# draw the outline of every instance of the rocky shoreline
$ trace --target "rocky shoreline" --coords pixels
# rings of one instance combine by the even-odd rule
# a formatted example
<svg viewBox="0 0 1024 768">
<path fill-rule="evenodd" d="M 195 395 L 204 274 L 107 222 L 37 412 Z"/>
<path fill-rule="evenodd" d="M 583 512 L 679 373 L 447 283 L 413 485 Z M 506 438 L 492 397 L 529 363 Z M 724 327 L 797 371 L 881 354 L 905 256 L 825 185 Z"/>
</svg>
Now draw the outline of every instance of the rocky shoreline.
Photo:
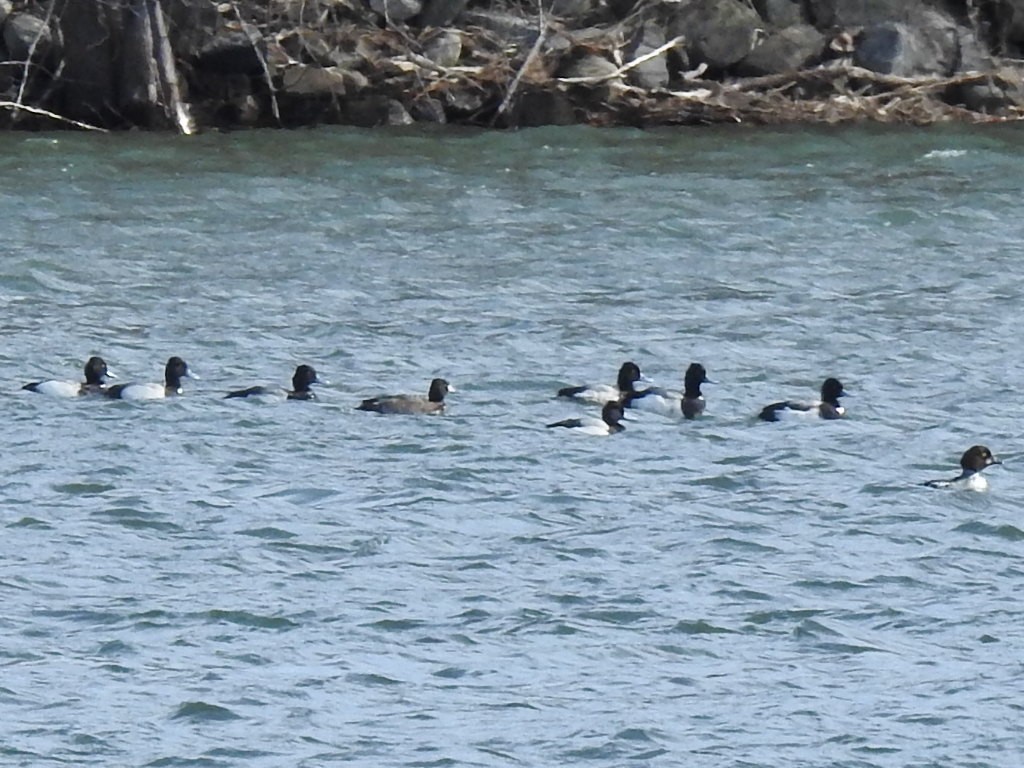
<svg viewBox="0 0 1024 768">
<path fill-rule="evenodd" d="M 431 123 L 503 128 L 568 124 L 649 126 L 736 123 L 766 124 L 867 121 L 922 124 L 950 121 L 978 123 L 1014 121 L 1024 117 L 1024 0 L 546 0 L 541 4 L 511 0 L 155 0 L 52 0 L 41 2 L 0 1 L 2 118 L 7 128 L 37 130 L 67 127 L 106 130 L 141 128 L 191 133 L 199 130 L 339 124 L 367 126 Z"/>
</svg>

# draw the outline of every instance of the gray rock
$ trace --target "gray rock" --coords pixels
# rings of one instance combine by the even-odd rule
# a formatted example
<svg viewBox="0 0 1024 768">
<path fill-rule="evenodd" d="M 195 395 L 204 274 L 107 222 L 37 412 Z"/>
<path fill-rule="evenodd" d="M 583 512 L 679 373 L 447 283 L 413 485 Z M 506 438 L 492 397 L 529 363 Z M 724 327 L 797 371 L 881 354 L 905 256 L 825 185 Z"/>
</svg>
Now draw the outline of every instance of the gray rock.
<svg viewBox="0 0 1024 768">
<path fill-rule="evenodd" d="M 924 4 L 919 0 L 804 0 L 809 22 L 821 29 L 836 27 L 840 28 L 871 25 L 891 21 L 895 22 L 899 21 L 906 22 L 914 15 L 924 9 Z"/>
<path fill-rule="evenodd" d="M 442 94 L 446 105 L 445 114 L 453 114 L 463 117 L 467 117 L 478 114 L 484 107 L 484 95 L 478 91 L 471 91 L 463 89 L 456 89 Z"/>
<path fill-rule="evenodd" d="M 763 19 L 776 27 L 782 28 L 799 25 L 806 22 L 800 3 L 795 0 L 753 0 L 754 7 Z"/>
<path fill-rule="evenodd" d="M 371 9 L 385 17 L 390 23 L 403 23 L 418 15 L 422 9 L 422 0 L 369 0 Z"/>
<path fill-rule="evenodd" d="M 444 110 L 444 106 L 440 100 L 430 97 L 423 97 L 416 100 L 409 105 L 409 114 L 418 122 L 425 122 L 441 124 L 447 124 L 447 118 Z"/>
<path fill-rule="evenodd" d="M 424 55 L 438 66 L 447 68 L 457 65 L 462 53 L 462 37 L 456 30 L 440 30 L 424 46 Z"/>
<path fill-rule="evenodd" d="M 26 13 L 11 14 L 6 20 L 3 29 L 3 41 L 10 58 L 16 61 L 24 61 L 28 59 L 31 50 L 35 59 L 45 59 L 57 53 L 53 34 L 46 22 L 36 17 Z"/>
<path fill-rule="evenodd" d="M 386 124 L 390 126 L 402 126 L 411 125 L 415 122 L 413 118 L 401 103 L 394 99 L 388 101 L 387 110 Z"/>
<path fill-rule="evenodd" d="M 783 29 L 770 35 L 745 58 L 737 66 L 737 73 L 748 76 L 755 76 L 785 72 L 799 69 L 816 63 L 821 57 L 827 43 L 826 36 L 810 25 L 801 24 Z"/>
<path fill-rule="evenodd" d="M 667 52 L 648 60 L 630 70 L 627 75 L 631 83 L 649 90 L 667 88 L 670 80 L 670 72 Z M 629 59 L 631 60 L 647 54 L 665 44 L 667 41 L 663 26 L 655 21 L 646 21 L 638 32 L 635 45 L 629 52 Z"/>
<path fill-rule="evenodd" d="M 223 17 L 218 11 L 215 3 L 208 0 L 163 0 L 162 5 L 170 35 L 170 41 L 176 56 L 183 60 L 188 60 L 212 38 L 223 30 Z M 64 8 L 60 13 L 62 28 L 68 10 L 75 5 L 87 5 L 86 11 L 96 14 L 100 3 L 76 3 L 64 2 Z M 108 9 L 108 13 L 124 14 L 123 3 L 111 3 L 107 2 L 102 4 Z M 119 44 L 112 41 L 113 46 Z"/>
<path fill-rule="evenodd" d="M 601 56 L 589 54 L 576 60 L 569 62 L 559 70 L 559 76 L 570 78 L 597 78 L 606 77 L 616 72 L 618 68 L 614 63 Z"/>
<path fill-rule="evenodd" d="M 750 53 L 759 34 L 763 32 L 764 22 L 752 7 L 737 0 L 696 0 L 679 10 L 669 24 L 669 36 L 684 35 L 691 65 L 706 64 L 713 75 L 717 74 L 746 57 Z"/>
<path fill-rule="evenodd" d="M 382 95 L 378 94 L 357 99 L 345 100 L 343 118 L 347 123 L 361 127 L 375 127 L 387 124 L 391 116 L 392 100 Z"/>
<path fill-rule="evenodd" d="M 509 124 L 516 127 L 536 127 L 548 125 L 572 125 L 578 121 L 570 98 L 562 91 L 555 91 L 543 89 L 529 89 L 519 95 L 509 120 Z"/>
<path fill-rule="evenodd" d="M 854 64 L 879 73 L 904 77 L 925 76 L 948 77 L 955 72 L 959 61 L 959 37 L 956 24 L 947 16 L 935 11 L 922 12 L 914 24 L 899 22 L 886 22 L 866 27 L 857 41 L 854 57 Z"/>
<path fill-rule="evenodd" d="M 959 25 L 957 29 L 958 37 L 959 59 L 958 71 L 967 72 L 988 70 L 995 66 L 993 57 L 988 49 L 979 39 L 974 30 Z"/>
<path fill-rule="evenodd" d="M 571 22 L 573 26 L 579 27 L 588 26 L 598 22 L 606 14 L 603 0 L 550 0 L 550 13 L 555 16 Z"/>
<path fill-rule="evenodd" d="M 334 49 L 324 35 L 313 29 L 294 29 L 280 36 L 278 40 L 280 47 L 291 59 L 305 63 L 316 63 L 328 67 L 334 63 L 333 58 Z"/>
<path fill-rule="evenodd" d="M 989 32 L 988 37 L 999 52 L 1004 55 L 1019 54 L 1024 50 L 1024 0 L 1002 0 L 1002 3 L 989 3 Z"/>
<path fill-rule="evenodd" d="M 446 27 L 454 23 L 466 7 L 468 0 L 425 0 L 419 20 L 421 27 Z"/>
<path fill-rule="evenodd" d="M 312 65 L 296 64 L 281 71 L 281 90 L 286 93 L 297 95 L 331 95 L 336 96 L 345 95 L 347 91 L 345 72 L 337 68 L 323 68 Z"/>
<path fill-rule="evenodd" d="M 462 14 L 461 23 L 468 27 L 476 26 L 493 33 L 498 37 L 511 43 L 526 46 L 531 46 L 539 35 L 536 19 L 524 17 L 506 12 L 475 9 L 468 9 Z"/>
<path fill-rule="evenodd" d="M 216 37 L 203 46 L 196 55 L 193 61 L 198 69 L 219 72 L 223 74 L 244 74 L 254 76 L 263 74 L 266 57 L 266 47 L 261 38 L 253 41 L 245 32 L 235 32 Z"/>
<path fill-rule="evenodd" d="M 994 83 L 982 83 L 957 86 L 949 96 L 948 101 L 953 104 L 960 105 L 967 109 L 985 114 L 999 114 L 1012 106 L 1019 106 L 1024 102 L 1021 98 L 1024 94 L 1016 93 L 1016 98 Z"/>
</svg>

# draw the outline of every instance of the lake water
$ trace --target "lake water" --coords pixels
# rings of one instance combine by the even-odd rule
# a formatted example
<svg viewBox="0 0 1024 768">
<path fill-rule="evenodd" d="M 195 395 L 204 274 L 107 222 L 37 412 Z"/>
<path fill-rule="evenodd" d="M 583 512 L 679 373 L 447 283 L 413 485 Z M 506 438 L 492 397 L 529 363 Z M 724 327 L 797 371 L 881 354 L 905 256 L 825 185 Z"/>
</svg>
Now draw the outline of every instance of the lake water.
<svg viewBox="0 0 1024 768">
<path fill-rule="evenodd" d="M 549 129 L 511 133 L 318 130 L 198 136 L 7 135 L 2 150 L 1 403 L 8 439 L 0 461 L 0 763 L 15 766 L 844 766 L 1008 766 L 1020 761 L 1024 640 L 1024 488 L 1020 382 L 1024 379 L 1021 207 L 1024 136 L 1014 128 L 750 130 L 739 128 L 648 132 Z M 691 360 L 708 366 L 707 415 L 695 423 L 635 414 L 619 436 L 586 439 L 543 425 L 594 411 L 553 397 L 560 385 L 607 381 L 630 358 L 657 384 L 676 387 Z M 37 378 L 78 378 L 87 356 L 100 353 L 123 380 L 158 380 L 169 355 L 181 355 L 200 376 L 179 399 L 144 404 L 46 398 L 19 389 Z M 754 414 L 772 400 L 813 396 L 829 374 L 847 385 L 849 419 L 839 422 L 760 424 Z M 435 375 L 456 386 L 444 417 L 381 417 L 352 407 L 377 392 L 424 392 Z M 303 361 L 329 380 L 314 403 L 261 404 L 221 398 L 227 390 L 259 383 L 284 384 Z M 962 450 L 983 442 L 1007 463 L 990 470 L 987 495 L 923 489 L 923 480 L 955 474 Z"/>
</svg>

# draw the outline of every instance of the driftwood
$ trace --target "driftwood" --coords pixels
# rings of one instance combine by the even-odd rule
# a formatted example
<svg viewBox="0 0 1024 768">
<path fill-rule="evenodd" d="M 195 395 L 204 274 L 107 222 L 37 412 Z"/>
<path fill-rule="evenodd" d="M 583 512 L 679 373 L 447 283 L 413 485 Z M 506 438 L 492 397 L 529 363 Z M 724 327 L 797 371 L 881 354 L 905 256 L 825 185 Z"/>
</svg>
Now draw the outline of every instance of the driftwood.
<svg viewBox="0 0 1024 768">
<path fill-rule="evenodd" d="M 422 119 L 485 126 L 508 126 L 567 120 L 599 125 L 653 126 L 661 124 L 837 122 L 870 121 L 924 124 L 947 121 L 1000 122 L 1024 119 L 1024 63 L 1002 58 L 992 71 L 961 73 L 951 77 L 905 78 L 877 73 L 843 62 L 758 77 L 717 80 L 705 79 L 706 64 L 688 72 L 670 72 L 670 90 L 638 88 L 635 69 L 684 45 L 681 35 L 630 61 L 623 61 L 640 28 L 653 20 L 646 5 L 612 25 L 574 28 L 571 19 L 552 17 L 542 4 L 534 16 L 523 16 L 514 6 L 477 14 L 476 25 L 455 30 L 463 40 L 458 58 L 436 59 L 425 55 L 436 32 L 372 15 L 363 18 L 364 0 L 334 0 L 330 3 L 297 3 L 298 17 L 249 0 L 224 0 L 217 8 L 221 16 L 234 16 L 227 29 L 243 29 L 260 63 L 250 71 L 220 70 L 188 64 L 197 47 L 223 33 L 221 26 L 178 28 L 192 47 L 191 54 L 167 27 L 163 9 L 168 0 L 117 0 L 127 11 L 105 30 L 116 41 L 102 49 L 118 67 L 117 88 L 82 104 L 50 111 L 47 95 L 76 87 L 61 74 L 31 55 L 15 65 L 20 72 L 4 104 L 15 124 L 19 109 L 81 128 L 96 128 L 57 115 L 61 111 L 84 119 L 172 128 L 187 134 L 195 129 L 186 93 L 194 93 L 196 114 L 230 128 L 233 110 L 225 109 L 225 82 L 258 109 L 245 120 L 266 126 L 307 122 L 390 119 L 386 110 L 373 113 L 372 104 L 386 104 Z M 282 74 L 291 61 L 314 73 L 317 68 L 332 70 L 323 82 L 342 81 L 344 88 L 282 89 Z M 607 60 L 582 70 L 602 73 L 578 78 L 552 75 L 588 58 Z M 34 0 L 40 16 L 59 18 L 68 7 L 55 0 Z M 971 99 L 978 111 L 957 105 L 960 98 Z M 171 41 L 184 61 L 174 61 Z M 34 110 L 24 105 L 25 98 L 35 102 Z"/>
<path fill-rule="evenodd" d="M 682 36 L 678 36 L 652 51 L 636 58 L 618 68 L 614 71 L 603 75 L 583 77 L 567 77 L 557 78 L 557 82 L 563 84 L 596 84 L 615 79 L 621 78 L 624 74 L 647 61 L 657 57 L 678 46 L 686 39 Z"/>
<path fill-rule="evenodd" d="M 179 132 L 184 135 L 192 135 L 195 131 L 195 125 L 189 107 L 182 99 L 176 66 L 168 37 L 164 15 L 160 0 L 147 0 L 148 17 L 151 28 L 152 55 L 155 65 L 154 70 L 157 80 L 156 86 L 161 94 L 165 113 L 177 127 Z"/>
<path fill-rule="evenodd" d="M 251 34 L 247 31 L 246 35 L 260 63 L 270 99 L 270 104 L 273 117 L 277 126 L 281 125 L 281 116 L 274 83 L 266 57 L 257 45 Z M 246 30 L 246 24 L 237 4 L 233 0 L 230 4 L 239 25 L 241 29 Z"/>
<path fill-rule="evenodd" d="M 0 101 L 0 108 L 12 110 L 12 114 L 22 111 L 47 118 L 85 130 L 106 133 L 110 133 L 107 129 L 69 118 L 53 112 L 21 103 L 9 101 Z"/>
<path fill-rule="evenodd" d="M 25 91 L 30 81 L 30 71 L 37 47 L 43 35 L 43 30 L 49 26 L 54 10 L 54 2 L 51 0 L 47 7 L 47 12 L 44 21 L 44 27 L 41 27 L 39 32 L 32 41 L 25 61 L 21 79 L 15 101 L 12 113 L 12 121 L 16 121 L 18 117 L 18 112 L 23 106 L 23 102 Z M 26 111 L 32 112 L 33 110 L 26 109 Z"/>
<path fill-rule="evenodd" d="M 1022 81 L 1019 72 L 1014 78 L 999 69 L 988 72 L 970 72 L 945 78 L 925 77 L 900 77 L 878 73 L 853 65 L 834 65 L 810 68 L 796 71 L 727 81 L 729 85 L 740 90 L 749 91 L 767 90 L 813 83 L 822 83 L 841 78 L 858 81 L 891 90 L 907 88 L 929 90 L 941 89 L 952 86 L 982 83 L 994 80 L 1004 86 L 1017 85 Z"/>
<path fill-rule="evenodd" d="M 548 23 L 544 15 L 542 3 L 538 11 L 538 37 L 513 78 L 504 97 L 498 107 L 490 123 L 492 127 L 496 124 L 497 120 L 508 111 L 513 102 L 514 97 L 524 74 L 529 68 L 541 51 L 546 40 L 548 29 Z"/>
</svg>

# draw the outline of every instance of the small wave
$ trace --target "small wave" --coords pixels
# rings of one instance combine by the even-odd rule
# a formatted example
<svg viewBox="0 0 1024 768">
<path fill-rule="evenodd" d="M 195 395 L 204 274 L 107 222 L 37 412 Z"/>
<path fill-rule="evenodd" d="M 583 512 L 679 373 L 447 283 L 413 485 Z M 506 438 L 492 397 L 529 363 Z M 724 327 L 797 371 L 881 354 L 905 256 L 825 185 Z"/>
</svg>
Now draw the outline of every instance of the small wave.
<svg viewBox="0 0 1024 768">
<path fill-rule="evenodd" d="M 673 628 L 674 631 L 681 632 L 685 634 L 733 634 L 735 630 L 717 626 L 703 620 L 689 621 L 691 620 L 680 620 Z"/>
<path fill-rule="evenodd" d="M 1014 542 L 1024 540 L 1024 531 L 1017 527 L 1009 524 L 999 525 L 991 525 L 976 521 L 959 525 L 954 530 L 958 532 L 972 533 L 980 536 L 995 537 Z"/>
<path fill-rule="evenodd" d="M 301 625 L 287 618 L 263 616 L 245 611 L 231 611 L 214 609 L 203 614 L 210 620 L 214 622 L 225 622 L 243 626 L 271 629 L 292 629 Z"/>
<path fill-rule="evenodd" d="M 956 158 L 965 156 L 968 154 L 968 150 L 958 149 L 947 149 L 943 150 L 932 150 L 924 154 L 922 158 L 926 160 L 931 159 L 939 159 Z"/>
<path fill-rule="evenodd" d="M 241 717 L 225 707 L 200 701 L 182 703 L 172 716 L 172 719 L 185 719 L 197 722 L 226 721 L 241 719 Z"/>
</svg>

